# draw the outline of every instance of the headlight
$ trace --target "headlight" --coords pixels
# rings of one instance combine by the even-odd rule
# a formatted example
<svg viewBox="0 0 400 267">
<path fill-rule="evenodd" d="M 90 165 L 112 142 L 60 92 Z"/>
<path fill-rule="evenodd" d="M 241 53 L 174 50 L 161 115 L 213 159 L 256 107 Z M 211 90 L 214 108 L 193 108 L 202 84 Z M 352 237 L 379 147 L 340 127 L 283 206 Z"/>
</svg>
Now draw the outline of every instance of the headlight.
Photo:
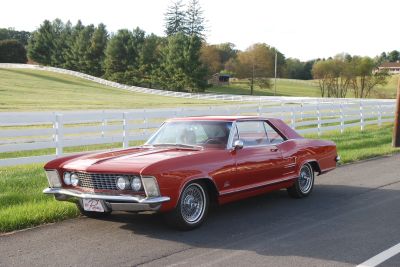
<svg viewBox="0 0 400 267">
<path fill-rule="evenodd" d="M 149 177 L 142 177 L 142 180 L 145 191 L 147 196 L 150 197 L 155 197 L 160 196 L 159 188 L 155 177 L 147 176 Z"/>
<path fill-rule="evenodd" d="M 139 191 L 142 187 L 141 179 L 138 177 L 134 177 L 131 182 L 131 187 L 134 191 L 138 192 L 136 191 Z"/>
<path fill-rule="evenodd" d="M 66 172 L 65 171 L 63 180 L 66 185 L 71 185 L 71 174 L 70 172 Z"/>
<path fill-rule="evenodd" d="M 50 187 L 53 188 L 61 188 L 62 185 L 61 184 L 60 178 L 57 170 L 46 170 L 46 174 L 48 181 Z"/>
<path fill-rule="evenodd" d="M 120 176 L 120 177 L 117 178 L 116 183 L 116 187 L 120 190 L 124 190 L 128 189 L 129 185 L 129 180 L 125 177 Z"/>
<path fill-rule="evenodd" d="M 71 184 L 74 186 L 77 186 L 79 182 L 79 178 L 77 174 L 73 173 L 70 175 Z"/>
</svg>

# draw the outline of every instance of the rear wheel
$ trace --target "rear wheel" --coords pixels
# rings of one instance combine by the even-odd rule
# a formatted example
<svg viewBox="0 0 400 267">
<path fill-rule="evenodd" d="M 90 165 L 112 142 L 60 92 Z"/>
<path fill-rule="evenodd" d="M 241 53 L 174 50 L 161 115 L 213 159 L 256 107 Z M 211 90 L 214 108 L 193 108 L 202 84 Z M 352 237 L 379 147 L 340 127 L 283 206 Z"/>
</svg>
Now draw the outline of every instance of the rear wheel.
<svg viewBox="0 0 400 267">
<path fill-rule="evenodd" d="M 312 191 L 314 184 L 314 172 L 310 164 L 306 162 L 301 168 L 299 177 L 297 178 L 295 182 L 291 187 L 287 188 L 287 190 L 290 196 L 296 198 L 302 198 L 308 196 Z"/>
<path fill-rule="evenodd" d="M 201 182 L 192 182 L 185 186 L 183 190 L 177 205 L 174 210 L 170 212 L 165 215 L 167 221 L 170 225 L 182 230 L 191 230 L 195 228 L 200 226 L 206 219 L 209 206 L 209 196 L 205 185 Z"/>
</svg>

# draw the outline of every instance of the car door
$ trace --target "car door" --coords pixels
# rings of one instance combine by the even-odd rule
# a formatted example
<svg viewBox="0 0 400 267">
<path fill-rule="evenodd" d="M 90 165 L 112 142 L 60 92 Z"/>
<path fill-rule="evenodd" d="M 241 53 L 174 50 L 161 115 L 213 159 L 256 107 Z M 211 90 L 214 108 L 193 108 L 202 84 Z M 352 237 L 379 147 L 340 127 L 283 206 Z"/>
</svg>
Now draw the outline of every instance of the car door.
<svg viewBox="0 0 400 267">
<path fill-rule="evenodd" d="M 242 140 L 244 145 L 242 149 L 235 150 L 235 155 L 236 169 L 234 185 L 237 189 L 243 189 L 265 185 L 281 177 L 282 173 L 282 167 L 283 161 L 281 152 L 277 146 L 269 141 L 266 130 L 264 121 L 258 120 L 256 121 L 240 121 L 236 123 L 237 131 L 236 137 L 234 139 Z"/>
<path fill-rule="evenodd" d="M 295 153 L 297 151 L 296 144 L 293 140 L 285 140 L 280 133 L 279 133 L 273 128 L 269 122 L 266 122 L 264 125 L 266 129 L 267 135 L 270 143 L 276 145 L 281 152 L 283 162 L 281 170 L 281 175 L 282 179 L 295 176 L 296 175 L 295 170 L 296 172 L 296 163 L 297 159 Z"/>
</svg>

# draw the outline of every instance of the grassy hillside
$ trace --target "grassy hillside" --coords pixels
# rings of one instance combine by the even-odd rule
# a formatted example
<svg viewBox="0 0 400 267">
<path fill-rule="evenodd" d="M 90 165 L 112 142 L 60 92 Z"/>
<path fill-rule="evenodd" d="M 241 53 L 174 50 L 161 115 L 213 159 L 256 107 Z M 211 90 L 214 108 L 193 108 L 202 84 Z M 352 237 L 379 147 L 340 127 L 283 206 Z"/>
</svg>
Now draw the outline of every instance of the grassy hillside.
<svg viewBox="0 0 400 267">
<path fill-rule="evenodd" d="M 277 79 L 276 91 L 276 95 L 281 96 L 297 96 L 320 97 L 320 93 L 317 80 L 304 81 L 300 80 L 284 79 Z M 206 91 L 210 93 L 233 94 L 238 94 L 245 95 L 250 94 L 250 89 L 248 84 L 245 80 L 241 80 L 237 82 L 233 82 L 228 86 L 213 86 Z M 374 89 L 374 91 L 370 97 L 373 98 L 395 98 L 398 79 L 400 78 L 400 75 L 394 75 L 389 78 L 387 85 L 383 86 L 379 86 Z M 269 96 L 274 95 L 274 85 L 269 89 L 262 89 L 256 86 L 254 92 L 255 95 L 264 95 Z M 353 93 L 349 92 L 347 97 L 353 97 Z M 273 79 L 270 80 L 273 82 Z"/>
<path fill-rule="evenodd" d="M 134 93 L 102 85 L 86 80 L 67 75 L 50 72 L 35 70 L 13 69 L 0 69 L 0 112 L 12 111 L 67 110 L 92 109 L 119 109 L 124 108 L 128 109 L 141 108 L 170 107 L 195 105 L 215 104 L 215 101 L 203 101 Z"/>
<path fill-rule="evenodd" d="M 177 98 L 135 93 L 122 90 L 102 85 L 86 80 L 67 75 L 50 72 L 36 70 L 18 69 L 0 69 L 0 112 L 13 111 L 67 110 L 92 109 L 123 109 L 187 106 L 192 105 L 204 105 L 217 104 L 221 102 Z M 297 96 L 320 97 L 319 90 L 316 81 L 306 81 L 283 79 L 277 79 L 277 95 L 286 96 Z M 214 86 L 206 90 L 209 93 L 234 94 L 250 94 L 249 86 L 243 81 L 239 81 L 227 86 Z M 394 98 L 396 93 L 397 81 L 400 75 L 392 76 L 387 85 L 377 88 L 371 97 L 378 98 Z M 273 95 L 274 88 L 268 89 L 263 89 L 256 87 L 254 93 L 256 95 Z M 352 97 L 351 93 L 347 96 Z"/>
</svg>

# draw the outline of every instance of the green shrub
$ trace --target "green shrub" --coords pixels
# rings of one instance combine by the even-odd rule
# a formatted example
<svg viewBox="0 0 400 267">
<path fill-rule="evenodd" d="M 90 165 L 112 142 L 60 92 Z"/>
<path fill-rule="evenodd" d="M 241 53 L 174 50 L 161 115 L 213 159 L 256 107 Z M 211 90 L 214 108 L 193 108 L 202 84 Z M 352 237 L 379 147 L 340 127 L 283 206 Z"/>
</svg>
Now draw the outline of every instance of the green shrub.
<svg viewBox="0 0 400 267">
<path fill-rule="evenodd" d="M 16 40 L 8 39 L 10 40 L 1 40 L 0 43 L 0 62 L 3 63 L 26 63 L 27 61 L 27 53 L 23 45 Z"/>
</svg>

